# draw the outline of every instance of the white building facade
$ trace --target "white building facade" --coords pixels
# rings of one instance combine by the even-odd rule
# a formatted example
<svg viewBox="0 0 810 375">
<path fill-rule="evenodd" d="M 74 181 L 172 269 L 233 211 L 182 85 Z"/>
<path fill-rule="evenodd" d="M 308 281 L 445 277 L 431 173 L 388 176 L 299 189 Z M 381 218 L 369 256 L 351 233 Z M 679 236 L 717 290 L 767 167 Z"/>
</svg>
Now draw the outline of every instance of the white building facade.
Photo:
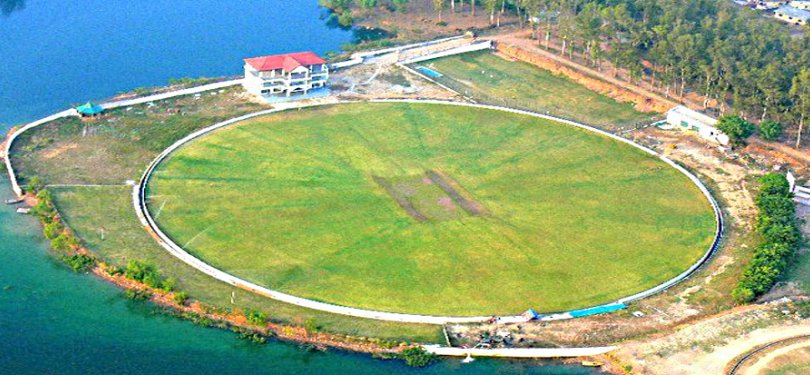
<svg viewBox="0 0 810 375">
<path fill-rule="evenodd" d="M 329 69 L 324 59 L 311 52 L 299 52 L 287 54 L 266 56 L 245 59 L 243 86 L 249 93 L 260 96 L 284 96 L 288 97 L 297 94 L 307 94 L 312 90 L 325 88 L 329 75 Z"/>
<path fill-rule="evenodd" d="M 810 11 L 810 0 L 794 0 L 789 3 L 789 5 L 793 7 L 801 10 Z"/>
<path fill-rule="evenodd" d="M 715 127 L 717 120 L 714 118 L 680 105 L 673 108 L 667 112 L 667 123 L 673 127 L 684 131 L 697 133 L 700 137 L 717 143 L 723 145 L 728 145 L 730 140 L 728 136 Z"/>
<path fill-rule="evenodd" d="M 786 23 L 800 26 L 810 24 L 810 11 L 801 9 L 791 6 L 784 6 L 779 8 L 774 11 L 774 17 Z"/>
</svg>

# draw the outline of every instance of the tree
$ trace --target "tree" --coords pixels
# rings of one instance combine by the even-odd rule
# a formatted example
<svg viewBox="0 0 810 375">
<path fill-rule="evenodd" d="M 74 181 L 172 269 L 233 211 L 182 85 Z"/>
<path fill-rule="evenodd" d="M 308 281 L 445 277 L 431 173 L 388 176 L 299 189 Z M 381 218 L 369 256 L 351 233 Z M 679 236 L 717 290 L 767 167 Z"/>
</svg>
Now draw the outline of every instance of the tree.
<svg viewBox="0 0 810 375">
<path fill-rule="evenodd" d="M 754 125 L 738 116 L 723 116 L 718 119 L 717 128 L 724 133 L 729 136 L 733 144 L 738 145 L 744 145 L 746 139 L 754 133 L 755 129 Z"/>
<path fill-rule="evenodd" d="M 810 68 L 804 67 L 793 79 L 789 94 L 794 103 L 793 112 L 797 115 L 799 124 L 795 146 L 797 149 L 800 147 L 804 123 L 808 115 L 810 115 Z"/>
<path fill-rule="evenodd" d="M 410 0 L 392 0 L 392 2 L 398 11 L 404 12 L 407 8 L 407 5 L 409 1 Z"/>
<path fill-rule="evenodd" d="M 400 357 L 405 361 L 408 366 L 415 367 L 424 367 L 430 364 L 436 360 L 436 355 L 429 352 L 420 346 L 417 346 L 406 349 L 400 353 Z"/>
<path fill-rule="evenodd" d="M 498 0 L 483 0 L 483 4 L 485 9 L 489 14 L 489 21 L 490 25 L 494 24 L 495 22 L 495 13 L 497 8 Z"/>
<path fill-rule="evenodd" d="M 759 126 L 760 130 L 760 134 L 763 139 L 770 141 L 774 141 L 778 139 L 781 135 L 783 129 L 781 124 L 777 122 L 771 120 L 767 120 L 762 122 Z"/>
<path fill-rule="evenodd" d="M 369 9 L 373 8 L 377 6 L 377 0 L 356 0 L 359 6 L 365 9 Z"/>
<path fill-rule="evenodd" d="M 446 0 L 433 0 L 433 6 L 438 15 L 438 21 L 443 23 L 442 18 L 442 12 L 445 5 Z"/>
<path fill-rule="evenodd" d="M 759 186 L 760 195 L 765 196 L 777 195 L 788 196 L 790 192 L 789 182 L 785 176 L 779 173 L 768 173 L 759 178 L 760 188 Z"/>
</svg>

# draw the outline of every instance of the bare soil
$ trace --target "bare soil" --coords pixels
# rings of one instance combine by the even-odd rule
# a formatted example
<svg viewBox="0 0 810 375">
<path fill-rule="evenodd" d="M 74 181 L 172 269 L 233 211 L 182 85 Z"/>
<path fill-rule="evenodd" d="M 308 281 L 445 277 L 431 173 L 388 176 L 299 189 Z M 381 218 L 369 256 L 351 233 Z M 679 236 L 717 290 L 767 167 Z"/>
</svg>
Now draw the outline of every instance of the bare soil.
<svg viewBox="0 0 810 375">
<path fill-rule="evenodd" d="M 426 173 L 430 180 L 440 187 L 454 201 L 466 211 L 470 216 L 479 216 L 484 215 L 486 211 L 483 206 L 479 203 L 462 195 L 456 187 L 459 186 L 457 182 L 453 181 L 450 177 L 440 172 L 433 170 L 426 171 Z"/>
<path fill-rule="evenodd" d="M 389 31 L 396 32 L 398 41 L 410 41 L 434 39 L 441 36 L 456 35 L 469 30 L 478 30 L 496 28 L 499 18 L 501 27 L 505 27 L 517 23 L 517 16 L 511 12 L 496 12 L 496 19 L 491 24 L 489 15 L 481 6 L 479 0 L 475 12 L 475 16 L 471 15 L 469 1 L 460 6 L 461 1 L 456 1 L 456 8 L 454 12 L 450 7 L 450 1 L 446 1 L 447 8 L 443 10 L 440 24 L 438 14 L 434 9 L 432 0 L 411 0 L 407 6 L 407 12 L 390 11 L 378 9 L 370 10 L 354 9 L 353 14 L 359 26 L 382 28 Z"/>
</svg>

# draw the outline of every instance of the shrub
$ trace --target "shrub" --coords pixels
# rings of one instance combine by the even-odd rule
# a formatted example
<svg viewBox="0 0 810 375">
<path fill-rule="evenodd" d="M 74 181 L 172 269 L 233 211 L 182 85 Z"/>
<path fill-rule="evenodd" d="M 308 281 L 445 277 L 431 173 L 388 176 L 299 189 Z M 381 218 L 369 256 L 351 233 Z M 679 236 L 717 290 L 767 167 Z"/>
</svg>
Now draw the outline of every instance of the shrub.
<svg viewBox="0 0 810 375">
<path fill-rule="evenodd" d="M 305 321 L 304 326 L 304 327 L 308 334 L 311 334 L 316 332 L 320 329 L 316 322 L 314 318 L 310 318 Z"/>
<path fill-rule="evenodd" d="M 51 248 L 56 251 L 65 252 L 71 249 L 71 245 L 76 241 L 70 235 L 65 233 L 62 233 L 57 236 L 51 241 Z"/>
<path fill-rule="evenodd" d="M 732 292 L 732 297 L 737 304 L 744 304 L 750 302 L 754 299 L 755 295 L 751 289 L 741 285 L 738 285 Z"/>
<path fill-rule="evenodd" d="M 64 229 L 62 225 L 59 221 L 52 221 L 52 222 L 45 224 L 43 230 L 44 235 L 47 239 L 52 240 L 59 236 Z"/>
<path fill-rule="evenodd" d="M 175 302 L 180 305 L 184 305 L 188 299 L 188 295 L 184 292 L 180 291 L 174 293 L 172 299 L 173 297 L 174 302 Z"/>
<path fill-rule="evenodd" d="M 763 121 L 760 125 L 760 134 L 763 139 L 770 141 L 774 141 L 778 139 L 782 134 L 783 128 L 781 124 L 777 122 L 768 120 L 769 121 Z"/>
<path fill-rule="evenodd" d="M 759 178 L 760 186 L 758 200 L 763 196 L 776 195 L 788 196 L 790 193 L 789 183 L 785 177 L 778 173 L 768 173 Z"/>
<path fill-rule="evenodd" d="M 33 194 L 37 194 L 45 186 L 43 181 L 40 177 L 36 176 L 33 176 L 28 182 L 25 188 L 25 191 Z"/>
<path fill-rule="evenodd" d="M 166 292 L 171 292 L 176 287 L 177 281 L 175 278 L 170 277 L 162 281 L 160 285 L 160 288 Z"/>
<path fill-rule="evenodd" d="M 259 326 L 264 326 L 267 322 L 267 317 L 263 312 L 255 310 L 250 310 L 245 313 L 248 323 Z"/>
<path fill-rule="evenodd" d="M 354 21 L 351 12 L 348 10 L 344 10 L 338 15 L 337 20 L 339 25 L 346 28 L 351 27 Z"/>
<path fill-rule="evenodd" d="M 44 201 L 40 201 L 32 208 L 31 213 L 40 220 L 40 222 L 47 224 L 53 221 L 56 215 L 56 212 L 53 207 Z"/>
<path fill-rule="evenodd" d="M 723 116 L 718 119 L 717 128 L 724 133 L 729 136 L 733 144 L 738 145 L 745 145 L 745 140 L 753 134 L 755 130 L 755 126 L 751 123 L 738 116 Z"/>
<path fill-rule="evenodd" d="M 740 281 L 731 294 L 737 304 L 750 302 L 757 296 L 765 293 L 772 288 L 786 268 L 792 253 L 798 248 L 802 241 L 798 222 L 795 217 L 795 207 L 792 201 L 788 183 L 786 177 L 780 174 L 770 173 L 760 178 L 760 190 L 755 201 L 759 210 L 757 220 L 757 229 L 764 241 L 756 247 L 752 261 L 747 266 Z"/>
<path fill-rule="evenodd" d="M 413 367 L 423 367 L 427 366 L 432 363 L 436 360 L 436 355 L 427 351 L 422 347 L 413 347 L 406 349 L 401 353 L 399 357 L 404 360 L 407 365 Z"/>
<path fill-rule="evenodd" d="M 125 292 L 125 297 L 131 300 L 137 300 L 135 301 L 146 300 L 151 298 L 152 294 L 149 290 L 131 289 L 127 289 Z"/>
<path fill-rule="evenodd" d="M 75 255 L 63 256 L 62 259 L 74 272 L 83 272 L 89 269 L 95 265 L 96 261 L 93 257 L 83 254 L 73 254 Z"/>
</svg>

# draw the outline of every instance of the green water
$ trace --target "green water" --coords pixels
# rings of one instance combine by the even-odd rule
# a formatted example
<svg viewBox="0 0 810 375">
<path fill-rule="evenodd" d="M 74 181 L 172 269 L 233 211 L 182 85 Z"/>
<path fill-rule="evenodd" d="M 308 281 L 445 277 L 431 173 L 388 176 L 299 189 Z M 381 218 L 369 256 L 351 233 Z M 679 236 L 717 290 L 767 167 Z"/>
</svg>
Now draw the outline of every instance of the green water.
<svg viewBox="0 0 810 375">
<path fill-rule="evenodd" d="M 408 368 L 398 361 L 375 360 L 368 356 L 332 350 L 326 353 L 306 351 L 293 344 L 279 342 L 257 345 L 241 341 L 229 332 L 199 327 L 178 319 L 157 315 L 149 303 L 125 300 L 117 288 L 91 276 L 73 273 L 48 254 L 47 247 L 33 218 L 15 214 L 12 206 L 2 205 L 0 209 L 0 373 L 16 374 L 157 373 L 288 373 L 305 374 L 344 373 L 389 374 L 393 373 L 540 374 L 594 374 L 589 370 L 579 367 L 552 365 L 547 362 L 479 360 L 471 364 L 461 364 L 458 359 L 444 360 L 426 369 L 416 370 Z M 0 178 L 0 197 L 4 200 L 11 196 L 7 177 Z"/>
</svg>

